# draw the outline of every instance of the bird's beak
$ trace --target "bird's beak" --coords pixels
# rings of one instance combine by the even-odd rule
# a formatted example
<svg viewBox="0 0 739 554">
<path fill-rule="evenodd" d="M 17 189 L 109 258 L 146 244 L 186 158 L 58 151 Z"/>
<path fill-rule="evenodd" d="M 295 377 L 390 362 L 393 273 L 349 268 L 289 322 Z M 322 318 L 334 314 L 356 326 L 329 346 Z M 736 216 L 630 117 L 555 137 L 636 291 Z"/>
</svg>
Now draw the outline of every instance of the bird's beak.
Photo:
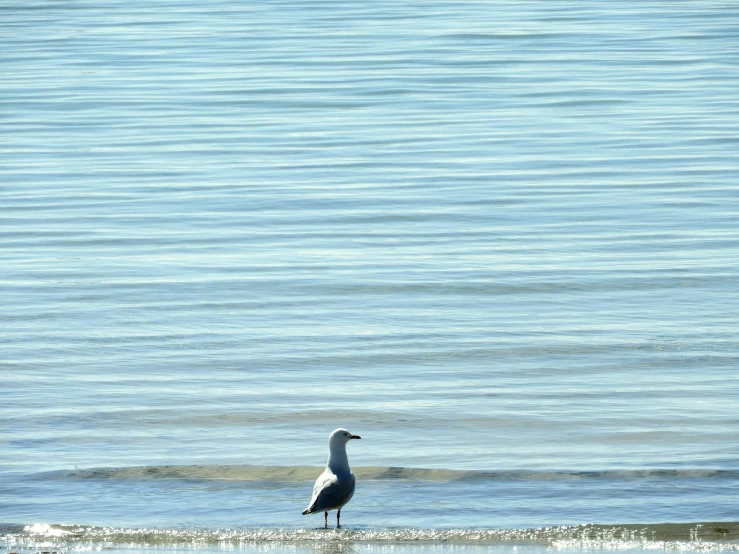
<svg viewBox="0 0 739 554">
<path fill-rule="evenodd" d="M 352 435 L 351 434 L 350 439 L 361 439 L 361 437 L 357 435 Z"/>
</svg>

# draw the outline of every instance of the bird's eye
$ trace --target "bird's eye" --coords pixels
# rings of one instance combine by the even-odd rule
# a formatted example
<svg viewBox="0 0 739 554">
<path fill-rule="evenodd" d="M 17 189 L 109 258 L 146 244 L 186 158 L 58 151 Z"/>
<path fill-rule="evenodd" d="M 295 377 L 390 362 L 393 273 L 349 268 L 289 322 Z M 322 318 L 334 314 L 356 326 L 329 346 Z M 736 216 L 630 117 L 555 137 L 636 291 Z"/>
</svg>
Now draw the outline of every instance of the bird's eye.
<svg viewBox="0 0 739 554">
<path fill-rule="evenodd" d="M 344 433 L 344 436 L 348 436 L 348 434 L 346 433 Z"/>
</svg>

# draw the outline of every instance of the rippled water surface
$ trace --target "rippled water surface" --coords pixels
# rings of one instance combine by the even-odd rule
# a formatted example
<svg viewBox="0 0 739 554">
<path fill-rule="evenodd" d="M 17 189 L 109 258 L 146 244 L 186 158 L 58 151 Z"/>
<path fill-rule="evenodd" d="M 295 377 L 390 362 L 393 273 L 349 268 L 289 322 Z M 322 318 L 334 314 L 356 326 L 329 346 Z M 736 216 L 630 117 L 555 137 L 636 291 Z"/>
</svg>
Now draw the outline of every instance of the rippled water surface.
<svg viewBox="0 0 739 554">
<path fill-rule="evenodd" d="M 216 529 L 239 535 L 232 548 L 304 548 L 293 533 L 314 531 L 321 519 L 299 516 L 327 454 L 327 434 L 341 425 L 363 436 L 348 449 L 359 485 L 341 520 L 351 548 L 380 550 L 419 540 L 428 546 L 469 543 L 478 530 L 509 530 L 522 549 L 634 549 L 735 548 L 739 492 L 739 286 L 739 5 L 729 1 L 514 2 L 426 0 L 360 2 L 71 0 L 67 2 L 5 2 L 0 9 L 0 525 L 9 549 L 149 548 L 117 530 L 191 530 L 202 548 L 217 548 Z M 559 530 L 525 548 L 527 529 L 590 524 L 642 529 L 639 536 L 571 535 Z M 652 526 L 666 523 L 680 530 L 659 535 Z M 482 538 L 509 553 L 500 536 Z M 53 530 L 79 529 L 79 541 Z M 421 535 L 392 535 L 393 529 L 413 529 Z M 265 539 L 242 533 L 289 533 Z M 392 533 L 384 544 L 371 533 Z"/>
</svg>

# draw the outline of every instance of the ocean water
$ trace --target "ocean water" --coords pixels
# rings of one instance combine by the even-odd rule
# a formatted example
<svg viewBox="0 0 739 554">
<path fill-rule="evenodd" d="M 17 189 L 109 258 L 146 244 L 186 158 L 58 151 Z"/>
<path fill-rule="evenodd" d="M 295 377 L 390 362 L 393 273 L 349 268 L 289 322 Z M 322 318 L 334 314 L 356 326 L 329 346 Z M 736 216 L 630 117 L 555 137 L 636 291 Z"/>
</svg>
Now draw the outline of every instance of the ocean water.
<svg viewBox="0 0 739 554">
<path fill-rule="evenodd" d="M 115 552 L 446 552 L 739 551 L 739 4 L 732 1 L 323 1 L 84 0 L 8 2 L 0 5 L 0 550 L 11 553 L 105 551 Z M 342 513 L 343 530 L 322 530 L 322 517 L 300 516 L 327 455 L 328 434 L 340 425 L 363 437 L 348 446 L 358 491 Z"/>
</svg>

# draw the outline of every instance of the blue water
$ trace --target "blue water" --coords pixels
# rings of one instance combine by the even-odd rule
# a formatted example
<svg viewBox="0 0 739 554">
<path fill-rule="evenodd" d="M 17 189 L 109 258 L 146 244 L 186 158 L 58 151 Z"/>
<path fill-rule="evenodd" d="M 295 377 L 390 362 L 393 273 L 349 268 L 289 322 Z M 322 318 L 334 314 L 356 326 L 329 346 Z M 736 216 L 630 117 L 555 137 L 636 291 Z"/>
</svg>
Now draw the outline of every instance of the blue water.
<svg viewBox="0 0 739 554">
<path fill-rule="evenodd" d="M 528 541 L 527 529 L 553 528 L 542 540 L 550 547 L 573 548 L 568 525 L 643 526 L 648 540 L 703 540 L 702 549 L 734 548 L 739 534 L 739 285 L 739 5 L 730 1 L 514 2 L 426 0 L 360 2 L 73 0 L 5 3 L 0 6 L 0 521 L 7 549 L 81 549 L 80 543 L 28 543 L 24 536 L 83 537 L 85 547 L 143 541 L 100 529 L 189 529 L 204 545 L 218 542 L 214 529 L 229 529 L 242 543 L 279 530 L 291 540 L 322 525 L 320 519 L 300 516 L 327 455 L 327 435 L 339 425 L 363 436 L 348 451 L 358 479 L 356 496 L 341 514 L 351 542 L 423 540 L 500 542 L 499 530 Z M 612 547 L 613 536 L 578 534 L 576 548 L 641 549 L 628 541 Z"/>
</svg>

